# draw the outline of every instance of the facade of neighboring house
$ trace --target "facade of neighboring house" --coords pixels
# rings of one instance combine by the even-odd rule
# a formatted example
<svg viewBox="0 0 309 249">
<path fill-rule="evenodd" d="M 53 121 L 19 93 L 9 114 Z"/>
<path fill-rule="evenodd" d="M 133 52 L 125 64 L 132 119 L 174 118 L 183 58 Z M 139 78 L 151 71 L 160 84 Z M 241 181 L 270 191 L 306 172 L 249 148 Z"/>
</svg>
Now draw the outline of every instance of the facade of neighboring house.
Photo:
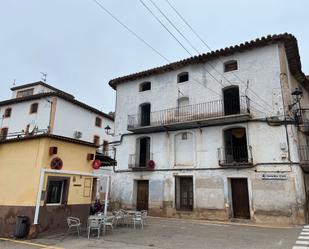
<svg viewBox="0 0 309 249">
<path fill-rule="evenodd" d="M 108 143 L 111 137 L 106 134 L 105 129 L 106 126 L 113 128 L 114 118 L 102 112 L 77 100 L 71 95 L 43 82 L 36 82 L 11 88 L 12 94 L 12 99 L 0 101 L 0 131 L 3 138 L 8 138 L 15 137 L 24 133 L 30 134 L 39 131 L 43 133 L 47 132 L 53 134 L 95 143 L 99 145 L 105 144 L 105 149 L 108 150 Z"/>
<path fill-rule="evenodd" d="M 41 135 L 17 137 L 0 141 L 0 236 L 5 236 L 10 237 L 14 236 L 16 224 L 16 217 L 19 215 L 27 216 L 30 227 L 29 236 L 34 238 L 39 233 L 46 233 L 56 230 L 67 230 L 66 218 L 70 216 L 80 217 L 83 227 L 87 222 L 91 202 L 94 200 L 96 192 L 96 186 L 98 175 L 93 174 L 92 161 L 89 156 L 95 154 L 97 147 L 95 144 L 75 139 L 49 134 L 41 134 Z"/>
<path fill-rule="evenodd" d="M 309 142 L 305 133 L 302 129 L 307 120 L 299 114 L 299 103 L 294 104 L 299 95 L 295 95 L 295 89 L 302 90 L 301 108 L 309 108 L 309 81 L 301 70 L 301 65 L 296 38 L 288 33 L 266 37 L 145 71 L 114 79 L 108 83 L 116 92 L 115 142 L 117 166 L 113 173 L 111 198 L 114 206 L 149 210 L 152 215 L 172 217 L 184 217 L 219 220 L 248 219 L 257 223 L 300 224 L 305 222 L 308 214 L 306 192 L 309 188 L 306 171 L 306 158 L 299 157 L 299 148 Z"/>
</svg>

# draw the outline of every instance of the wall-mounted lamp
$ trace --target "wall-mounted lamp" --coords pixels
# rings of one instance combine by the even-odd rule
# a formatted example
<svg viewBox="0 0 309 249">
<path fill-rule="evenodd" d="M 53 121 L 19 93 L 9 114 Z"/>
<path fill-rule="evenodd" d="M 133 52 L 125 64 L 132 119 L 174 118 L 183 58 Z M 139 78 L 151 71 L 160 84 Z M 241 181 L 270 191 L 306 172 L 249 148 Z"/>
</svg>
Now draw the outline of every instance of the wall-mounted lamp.
<svg viewBox="0 0 309 249">
<path fill-rule="evenodd" d="M 111 133 L 110 132 L 111 128 L 108 124 L 105 128 L 105 131 L 107 135 L 115 135 Z"/>
</svg>

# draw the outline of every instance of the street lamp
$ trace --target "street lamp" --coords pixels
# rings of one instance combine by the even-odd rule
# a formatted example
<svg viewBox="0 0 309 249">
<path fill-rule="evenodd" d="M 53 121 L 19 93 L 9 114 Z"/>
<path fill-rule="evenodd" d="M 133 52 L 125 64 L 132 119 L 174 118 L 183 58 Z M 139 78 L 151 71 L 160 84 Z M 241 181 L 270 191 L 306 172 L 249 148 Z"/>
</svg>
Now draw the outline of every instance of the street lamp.
<svg viewBox="0 0 309 249">
<path fill-rule="evenodd" d="M 108 132 L 110 132 L 111 128 L 108 124 L 105 128 L 105 131 L 107 135 L 112 135 Z"/>
</svg>

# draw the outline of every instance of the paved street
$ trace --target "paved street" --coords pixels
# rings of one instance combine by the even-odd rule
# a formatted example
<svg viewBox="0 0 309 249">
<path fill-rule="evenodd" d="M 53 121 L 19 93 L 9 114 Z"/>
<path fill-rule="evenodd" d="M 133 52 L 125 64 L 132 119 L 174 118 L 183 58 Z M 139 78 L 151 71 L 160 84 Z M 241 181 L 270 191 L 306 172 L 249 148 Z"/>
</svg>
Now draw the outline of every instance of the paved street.
<svg viewBox="0 0 309 249">
<path fill-rule="evenodd" d="M 238 224 L 210 223 L 203 221 L 184 220 L 156 218 L 148 218 L 145 230 L 122 227 L 116 228 L 114 235 L 110 232 L 104 237 L 96 238 L 94 234 L 90 241 L 86 237 L 85 231 L 80 239 L 74 236 L 66 236 L 57 234 L 31 241 L 32 245 L 0 241 L 0 249 L 14 248 L 19 249 L 46 248 L 46 245 L 53 249 L 68 248 L 76 249 L 83 248 L 125 249 L 123 248 L 134 249 L 144 249 L 148 248 L 157 249 L 161 248 L 168 249 L 181 248 L 204 249 L 223 249 L 221 248 L 235 249 L 292 249 L 296 242 L 302 230 L 302 227 L 290 228 L 278 228 L 260 227 Z"/>
</svg>

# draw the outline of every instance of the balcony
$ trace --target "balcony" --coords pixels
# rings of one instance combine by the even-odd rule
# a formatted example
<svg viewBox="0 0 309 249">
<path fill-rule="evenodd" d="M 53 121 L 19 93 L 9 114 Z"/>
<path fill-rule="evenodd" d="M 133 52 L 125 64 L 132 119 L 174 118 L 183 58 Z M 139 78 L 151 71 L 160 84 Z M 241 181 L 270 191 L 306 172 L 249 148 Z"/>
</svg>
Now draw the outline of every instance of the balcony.
<svg viewBox="0 0 309 249">
<path fill-rule="evenodd" d="M 298 126 L 299 130 L 307 135 L 309 135 L 309 109 L 298 109 L 295 113 L 295 119 Z"/>
<path fill-rule="evenodd" d="M 229 167 L 230 166 L 234 167 L 249 166 L 253 164 L 252 150 L 251 146 L 244 145 L 242 146 L 231 146 L 219 148 L 217 152 L 218 160 L 220 166 L 225 166 Z"/>
<path fill-rule="evenodd" d="M 148 164 L 151 159 L 152 161 L 153 155 L 151 152 L 150 155 L 142 154 L 131 154 L 129 155 L 129 159 L 128 168 L 133 170 L 136 171 L 150 171 L 154 169 L 150 167 L 149 168 Z"/>
<path fill-rule="evenodd" d="M 12 139 L 16 139 L 21 138 L 35 136 L 49 133 L 47 129 L 40 129 L 34 128 L 32 132 L 26 132 L 24 131 L 20 132 L 16 132 L 0 134 L 0 141 Z"/>
<path fill-rule="evenodd" d="M 303 145 L 298 147 L 299 159 L 300 164 L 303 170 L 307 173 L 309 173 L 309 146 L 307 145 Z"/>
<path fill-rule="evenodd" d="M 141 113 L 128 116 L 128 121 L 127 130 L 137 133 L 141 133 L 146 131 L 150 132 L 155 131 L 176 130 L 188 128 L 195 128 L 219 124 L 226 124 L 250 120 L 250 111 L 249 98 L 244 97 L 229 100 L 227 104 L 222 100 L 218 100 L 214 101 L 185 106 L 146 113 Z"/>
<path fill-rule="evenodd" d="M 99 149 L 98 147 L 96 154 L 95 159 L 101 161 L 101 167 L 116 166 L 117 164 L 117 162 L 115 158 L 116 157 L 116 153 L 114 148 L 108 149 L 100 147 Z"/>
</svg>

